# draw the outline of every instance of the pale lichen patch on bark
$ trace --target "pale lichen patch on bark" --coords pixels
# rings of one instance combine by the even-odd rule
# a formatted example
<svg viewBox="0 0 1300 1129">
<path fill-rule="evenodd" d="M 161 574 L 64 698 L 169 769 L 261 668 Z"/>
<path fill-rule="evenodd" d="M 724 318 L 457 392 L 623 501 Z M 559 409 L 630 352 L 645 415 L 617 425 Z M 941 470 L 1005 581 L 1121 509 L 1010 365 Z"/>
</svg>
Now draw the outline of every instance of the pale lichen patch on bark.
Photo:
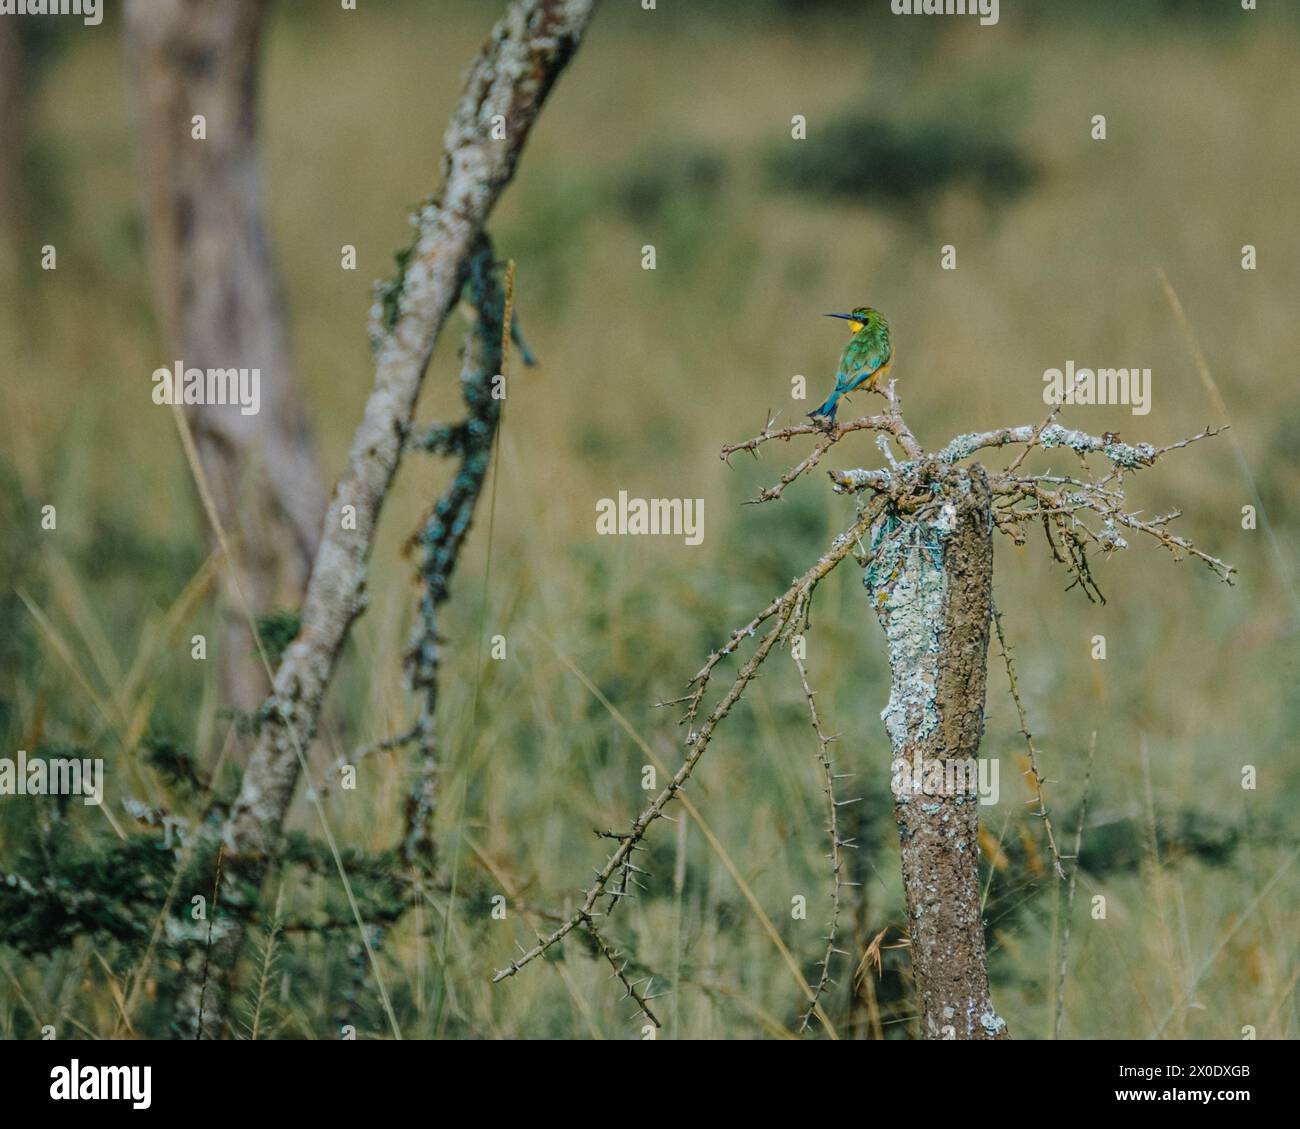
<svg viewBox="0 0 1300 1129">
<path fill-rule="evenodd" d="M 935 700 L 944 583 L 942 538 L 928 522 L 903 524 L 891 516 L 885 516 L 873 531 L 872 560 L 863 578 L 886 634 L 892 675 L 890 699 L 882 714 L 895 754 L 901 755 L 910 739 L 921 739 L 939 723 Z"/>
</svg>

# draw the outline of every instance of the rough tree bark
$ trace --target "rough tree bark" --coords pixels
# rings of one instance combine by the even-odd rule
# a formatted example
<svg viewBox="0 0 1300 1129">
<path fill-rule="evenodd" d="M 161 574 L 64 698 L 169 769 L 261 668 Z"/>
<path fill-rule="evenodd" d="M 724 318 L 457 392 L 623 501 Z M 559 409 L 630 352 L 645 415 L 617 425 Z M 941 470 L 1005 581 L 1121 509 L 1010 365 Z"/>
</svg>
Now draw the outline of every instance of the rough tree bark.
<svg viewBox="0 0 1300 1129">
<path fill-rule="evenodd" d="M 978 867 L 978 802 L 975 762 L 983 727 L 991 606 L 993 550 L 989 484 L 982 466 L 949 471 L 919 496 L 915 515 L 886 514 L 873 529 L 874 556 L 864 578 L 887 638 L 891 668 L 891 696 L 883 716 L 892 743 L 895 804 L 911 942 L 910 950 L 925 1037 L 939 1039 L 994 1039 L 1006 1037 L 1006 1025 L 990 1002 Z"/>
<path fill-rule="evenodd" d="M 246 416 L 236 405 L 191 405 L 185 408 L 219 517 L 232 537 L 240 585 L 256 613 L 299 604 L 316 550 L 326 498 L 309 431 L 266 228 L 258 167 L 258 54 L 269 0 L 131 0 L 125 13 L 128 60 L 137 94 L 152 273 L 165 334 L 173 353 L 158 366 L 260 369 L 261 410 Z M 220 652 L 223 700 L 246 712 L 255 709 L 269 689 L 229 567 L 225 569 Z M 192 118 L 205 118 L 206 140 L 192 137 Z"/>
<path fill-rule="evenodd" d="M 598 0 L 514 0 L 473 65 L 444 138 L 442 191 L 415 214 L 415 240 L 399 259 L 401 270 L 371 314 L 376 363 L 375 381 L 344 470 L 331 499 L 303 607 L 301 633 L 286 650 L 275 676 L 273 706 L 266 714 L 223 834 L 225 845 L 218 916 L 213 920 L 211 945 L 191 943 L 177 1018 L 183 1030 L 200 1037 L 220 1037 L 227 1014 L 234 975 L 244 937 L 299 777 L 300 759 L 315 731 L 322 702 L 350 627 L 365 606 L 367 565 L 379 515 L 401 457 L 426 368 L 444 322 L 462 289 L 466 266 L 488 214 L 513 175 L 521 150 L 552 86 L 579 45 Z M 492 138 L 494 119 L 505 122 L 505 140 Z M 353 520 L 342 521 L 344 506 Z"/>
</svg>

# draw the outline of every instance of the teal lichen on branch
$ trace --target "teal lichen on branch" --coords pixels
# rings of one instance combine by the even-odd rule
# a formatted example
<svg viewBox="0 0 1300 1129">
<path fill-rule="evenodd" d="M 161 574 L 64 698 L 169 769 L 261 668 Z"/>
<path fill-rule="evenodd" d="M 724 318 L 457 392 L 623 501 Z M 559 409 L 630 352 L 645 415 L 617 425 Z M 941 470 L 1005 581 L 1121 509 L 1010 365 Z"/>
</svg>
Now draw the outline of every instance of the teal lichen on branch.
<svg viewBox="0 0 1300 1129">
<path fill-rule="evenodd" d="M 498 287 L 492 244 L 486 234 L 479 234 L 468 261 L 465 291 L 474 320 L 465 344 L 461 375 L 461 389 L 467 416 L 455 425 L 431 428 L 421 446 L 431 451 L 458 455 L 460 461 L 452 480 L 408 545 L 419 553 L 420 597 L 418 615 L 404 659 L 408 687 L 421 697 L 417 717 L 408 732 L 383 744 L 389 748 L 413 742 L 417 757 L 417 773 L 407 797 L 402 857 L 409 870 L 430 870 L 434 859 L 432 823 L 437 794 L 438 759 L 435 730 L 441 656 L 440 609 L 450 595 L 451 581 L 489 472 L 502 405 L 494 387 L 503 366 L 503 329 L 507 315 L 505 298 Z"/>
<path fill-rule="evenodd" d="M 450 581 L 489 468 L 501 401 L 493 395 L 493 382 L 501 367 L 501 329 L 504 317 L 503 300 L 494 280 L 494 260 L 490 240 L 481 236 L 470 259 L 466 290 L 477 317 L 466 344 L 460 384 L 467 411 L 465 420 L 446 431 L 460 436 L 455 448 L 462 459 L 450 486 L 432 509 L 412 543 L 420 552 L 419 572 L 422 585 L 419 620 L 407 654 L 407 670 L 412 690 L 427 692 L 435 682 L 438 648 L 438 608 L 448 598 Z M 436 449 L 442 444 L 428 444 Z"/>
<path fill-rule="evenodd" d="M 375 303 L 370 312 L 369 334 L 372 349 L 377 349 L 386 335 L 396 327 L 399 319 L 407 270 L 419 248 L 422 222 L 430 227 L 435 211 L 435 203 L 431 200 L 422 203 L 408 218 L 414 231 L 411 242 L 394 254 L 396 270 L 392 278 L 375 285 Z"/>
</svg>

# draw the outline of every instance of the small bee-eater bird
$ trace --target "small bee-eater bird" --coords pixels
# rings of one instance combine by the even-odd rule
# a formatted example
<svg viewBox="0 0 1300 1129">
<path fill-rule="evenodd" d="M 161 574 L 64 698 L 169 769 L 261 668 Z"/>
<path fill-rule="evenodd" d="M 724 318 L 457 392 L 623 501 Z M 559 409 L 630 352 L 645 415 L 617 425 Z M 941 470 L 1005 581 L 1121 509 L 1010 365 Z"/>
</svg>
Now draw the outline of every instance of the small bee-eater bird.
<svg viewBox="0 0 1300 1129">
<path fill-rule="evenodd" d="M 872 388 L 878 380 L 887 375 L 893 360 L 893 352 L 888 322 L 879 311 L 870 307 L 857 307 L 850 313 L 832 313 L 825 316 L 847 320 L 853 333 L 852 338 L 842 354 L 833 391 L 823 404 L 807 415 L 834 423 L 839 398 L 863 386 Z"/>
</svg>

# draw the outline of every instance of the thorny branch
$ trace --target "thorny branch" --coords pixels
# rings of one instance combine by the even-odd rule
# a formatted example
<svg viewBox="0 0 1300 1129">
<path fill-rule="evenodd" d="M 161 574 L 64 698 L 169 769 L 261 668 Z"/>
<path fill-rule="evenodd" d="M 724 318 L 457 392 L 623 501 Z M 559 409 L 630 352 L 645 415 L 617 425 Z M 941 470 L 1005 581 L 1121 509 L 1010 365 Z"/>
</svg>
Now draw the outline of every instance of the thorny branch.
<svg viewBox="0 0 1300 1129">
<path fill-rule="evenodd" d="M 888 469 L 829 471 L 836 492 L 889 491 L 897 479 L 917 470 L 920 464 L 948 465 L 968 458 L 980 450 L 1022 443 L 1026 447 L 1006 470 L 990 475 L 990 489 L 995 497 L 994 520 L 997 528 L 1019 545 L 1026 543 L 1025 525 L 1041 524 L 1054 559 L 1065 565 L 1090 600 L 1104 600 L 1091 575 L 1088 547 L 1096 547 L 1106 556 L 1129 545 L 1120 528 L 1148 534 L 1180 560 L 1190 557 L 1200 560 L 1230 585 L 1235 568 L 1195 547 L 1191 540 L 1169 533 L 1165 527 L 1181 515 L 1181 510 L 1144 520 L 1140 511 L 1125 510 L 1125 474 L 1151 466 L 1164 455 L 1220 433 L 1225 428 L 1208 428 L 1196 435 L 1159 448 L 1146 443 L 1131 445 L 1121 442 L 1117 434 L 1109 432 L 1099 437 L 1051 423 L 1040 428 L 1024 426 L 956 437 L 936 454 Z M 1076 453 L 1082 466 L 1081 476 L 1016 474 L 1028 450 L 1064 448 Z M 1099 453 L 1111 464 L 1104 476 L 1094 476 L 1086 458 Z M 1101 519 L 1097 529 L 1084 520 L 1085 513 Z"/>
<path fill-rule="evenodd" d="M 1037 808 L 1035 815 L 1043 822 L 1056 876 L 1062 879 L 1066 877 L 1046 802 L 1044 790 L 1045 779 L 1039 769 L 1037 751 L 1020 694 L 1012 653 L 1004 634 L 1001 615 L 995 604 L 991 612 L 1007 673 L 1010 693 L 1016 708 L 1021 732 L 1026 741 L 1030 766 L 1025 775 L 1031 777 L 1034 791 Z"/>
<path fill-rule="evenodd" d="M 597 931 L 593 929 L 588 931 L 595 945 L 613 969 L 612 978 L 617 978 L 625 989 L 625 998 L 633 1000 L 638 1006 L 638 1010 L 633 1013 L 632 1019 L 646 1017 L 657 1027 L 663 1026 L 649 1007 L 649 1001 L 660 997 L 648 994 L 653 977 L 649 976 L 635 980 L 629 978 L 627 960 L 620 966 L 619 959 L 621 954 L 611 949 Z M 646 986 L 644 993 L 638 989 L 641 983 Z"/>
<path fill-rule="evenodd" d="M 791 628 L 806 609 L 813 590 L 852 549 L 884 507 L 882 503 L 871 503 L 846 532 L 838 536 L 821 558 L 762 613 L 734 634 L 724 651 L 733 652 L 744 638 L 754 636 L 761 625 L 773 621 L 750 657 L 741 667 L 728 690 L 704 718 L 697 731 L 694 727 L 712 671 L 722 656 L 719 652 L 689 683 L 697 689 L 684 700 L 689 703 L 681 723 L 688 727 L 686 758 L 671 780 L 625 832 L 597 831 L 596 835 L 617 841 L 618 845 L 585 891 L 582 906 L 548 936 L 538 937 L 536 944 L 493 975 L 493 983 L 512 976 L 579 927 L 596 936 L 598 929 L 596 919 L 605 915 L 595 909 L 600 899 L 612 895 L 615 905 L 623 893 L 609 890 L 614 876 L 630 866 L 633 853 L 644 849 L 641 844 L 649 828 L 660 818 L 670 819 L 663 810 L 683 789 L 710 742 L 719 723 L 729 714 L 777 642 L 789 638 Z"/>
<path fill-rule="evenodd" d="M 1087 818 L 1092 773 L 1096 749 L 1097 734 L 1094 729 L 1091 736 L 1079 815 L 1076 830 L 1072 858 L 1073 864 L 1071 868 L 1062 920 L 1062 931 L 1054 1017 L 1054 1038 L 1059 1039 L 1064 1015 L 1064 992 L 1070 945 L 1070 923 L 1080 862 L 1083 833 Z"/>
<path fill-rule="evenodd" d="M 841 906 L 841 889 L 847 885 L 857 885 L 842 878 L 843 848 L 857 848 L 854 840 L 840 838 L 838 808 L 861 800 L 836 801 L 834 781 L 854 774 L 836 774 L 829 753 L 829 746 L 837 737 L 826 733 L 816 706 L 815 695 L 808 682 L 805 662 L 797 648 L 792 648 L 791 653 L 797 668 L 809 711 L 812 726 L 818 737 L 818 761 L 823 774 L 828 813 L 827 828 L 830 844 L 829 858 L 831 863 L 832 883 L 832 904 L 824 955 L 818 965 L 820 973 L 808 1005 L 801 1017 L 800 1033 L 808 1029 L 826 987 L 833 982 L 829 973 L 833 955 L 849 956 L 847 952 L 836 947 Z"/>
<path fill-rule="evenodd" d="M 727 462 L 734 453 L 745 451 L 755 455 L 760 444 L 775 440 L 786 442 L 799 435 L 811 434 L 821 436 L 810 455 L 785 473 L 775 486 L 765 488 L 753 502 L 759 503 L 779 499 L 789 484 L 818 463 L 827 450 L 847 434 L 862 430 L 878 431 L 881 438 L 892 437 L 908 459 L 917 459 L 923 456 L 922 449 L 905 422 L 901 413 L 901 402 L 897 396 L 895 383 L 891 381 L 885 390 L 871 389 L 887 400 L 888 408 L 884 413 L 828 426 L 820 423 L 798 424 L 783 428 L 775 428 L 775 419 L 770 413 L 763 429 L 758 435 L 744 442 L 723 446 L 720 457 Z"/>
</svg>

